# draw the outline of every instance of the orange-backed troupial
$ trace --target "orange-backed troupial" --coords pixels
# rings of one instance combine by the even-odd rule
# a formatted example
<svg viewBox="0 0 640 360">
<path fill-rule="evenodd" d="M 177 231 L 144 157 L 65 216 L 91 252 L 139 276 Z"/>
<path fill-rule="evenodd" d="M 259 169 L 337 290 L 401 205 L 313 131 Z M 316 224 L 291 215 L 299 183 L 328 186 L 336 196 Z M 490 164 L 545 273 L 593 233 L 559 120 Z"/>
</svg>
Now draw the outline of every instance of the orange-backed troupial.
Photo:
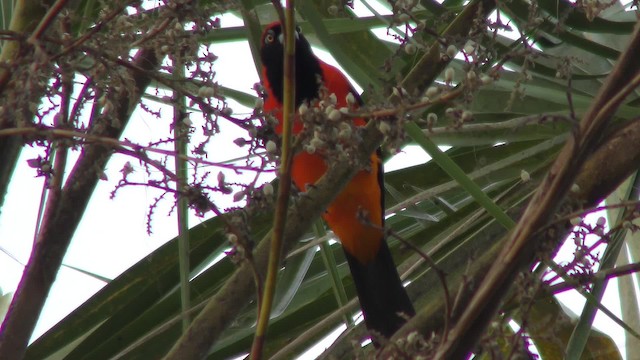
<svg viewBox="0 0 640 360">
<path fill-rule="evenodd" d="M 379 154 L 371 154 L 371 166 L 357 174 L 330 205 L 323 217 L 329 226 L 341 241 L 353 278 L 367 327 L 371 330 L 388 338 L 415 312 L 402 284 L 384 237 L 382 229 L 384 221 L 383 204 L 383 170 Z M 298 30 L 296 37 L 295 80 L 295 108 L 304 103 L 317 105 L 321 88 L 326 90 L 336 102 L 335 108 L 361 106 L 361 100 L 347 79 L 338 69 L 319 60 L 313 53 L 310 44 Z M 281 120 L 283 89 L 283 33 L 280 22 L 269 24 L 262 35 L 261 56 L 263 67 L 263 84 L 266 91 L 264 110 Z M 327 165 L 320 151 L 312 153 L 303 151 L 294 155 L 292 163 L 292 179 L 298 189 L 304 191 L 308 185 L 314 184 L 326 171 Z M 296 121 L 293 128 L 295 135 L 303 129 L 301 121 Z M 364 126 L 365 119 L 350 119 L 358 126 Z M 363 221 L 361 214 L 368 216 L 367 221 Z M 282 130 L 279 125 L 275 130 L 280 134 Z M 352 104 L 348 104 L 348 98 L 353 99 Z"/>
</svg>

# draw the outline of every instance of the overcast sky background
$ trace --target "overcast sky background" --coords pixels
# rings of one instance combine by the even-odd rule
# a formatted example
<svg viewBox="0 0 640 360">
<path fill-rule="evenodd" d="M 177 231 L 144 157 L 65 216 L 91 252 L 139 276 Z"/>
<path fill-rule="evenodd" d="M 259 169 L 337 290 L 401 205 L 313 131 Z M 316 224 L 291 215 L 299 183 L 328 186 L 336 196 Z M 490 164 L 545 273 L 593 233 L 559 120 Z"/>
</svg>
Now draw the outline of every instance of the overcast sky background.
<svg viewBox="0 0 640 360">
<path fill-rule="evenodd" d="M 153 234 L 148 235 L 146 228 L 148 207 L 160 193 L 141 187 L 132 187 L 121 189 L 113 200 L 109 200 L 110 194 L 121 175 L 119 171 L 128 160 L 137 171 L 136 176 L 146 176 L 135 160 L 116 154 L 109 163 L 107 171 L 108 181 L 101 181 L 69 248 L 63 263 L 112 279 L 152 251 L 177 235 L 177 222 L 175 214 L 167 215 L 171 206 L 171 201 L 164 201 L 155 212 L 153 223 Z M 15 291 L 31 249 L 42 187 L 42 178 L 35 178 L 36 170 L 25 165 L 27 160 L 44 154 L 37 148 L 26 147 L 23 151 L 0 216 L 0 290 L 5 293 Z M 59 273 L 34 334 L 34 339 L 60 320 L 105 285 L 103 282 L 74 270 L 63 267 Z M 213 51 L 219 58 L 214 65 L 217 81 L 224 86 L 251 93 L 254 83 L 259 81 L 248 45 L 243 42 L 231 42 L 212 46 Z M 162 119 L 153 118 L 141 111 L 136 111 L 123 137 L 143 144 L 167 135 L 172 118 L 172 108 L 155 106 L 164 114 Z M 226 145 L 209 146 L 209 160 L 214 161 L 226 160 L 243 155 L 231 141 L 243 134 L 232 126 L 225 126 L 222 131 L 227 132 Z M 417 147 L 408 148 L 385 165 L 388 170 L 424 162 L 429 157 Z M 623 330 L 600 312 L 595 322 L 597 328 L 613 336 L 619 346 L 623 346 Z M 612 311 L 620 317 L 620 310 L 617 301 L 617 281 L 610 281 L 603 303 Z M 559 299 L 577 314 L 585 300 L 574 291 L 560 294 Z M 241 26 L 242 20 L 230 15 L 222 16 L 222 27 Z M 249 113 L 251 110 L 230 101 L 231 106 L 237 114 Z M 315 51 L 324 61 L 337 64 L 326 52 Z M 355 1 L 357 14 L 370 14 L 359 1 Z M 566 259 L 573 254 L 570 249 L 565 249 L 559 256 Z M 204 220 L 192 216 L 189 225 L 193 226 Z M 73 164 L 76 154 L 72 154 L 69 164 Z M 381 30 L 376 33 L 382 36 L 387 30 Z M 386 13 L 383 8 L 378 7 L 379 12 Z M 232 203 L 225 198 L 226 206 Z"/>
</svg>

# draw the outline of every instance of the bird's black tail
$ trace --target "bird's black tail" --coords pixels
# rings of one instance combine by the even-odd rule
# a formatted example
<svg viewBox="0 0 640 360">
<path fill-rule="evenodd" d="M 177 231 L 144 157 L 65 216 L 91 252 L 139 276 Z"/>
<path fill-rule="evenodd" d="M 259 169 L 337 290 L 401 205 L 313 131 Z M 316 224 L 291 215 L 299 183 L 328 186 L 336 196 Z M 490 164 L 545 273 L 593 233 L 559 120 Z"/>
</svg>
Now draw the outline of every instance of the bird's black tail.
<svg viewBox="0 0 640 360">
<path fill-rule="evenodd" d="M 380 335 L 388 339 L 405 323 L 407 318 L 415 315 L 415 311 L 403 286 L 386 242 L 383 240 L 374 259 L 365 265 L 345 251 L 345 253 L 353 278 L 367 328 L 372 332 L 374 345 L 379 345 L 375 338 Z"/>
</svg>

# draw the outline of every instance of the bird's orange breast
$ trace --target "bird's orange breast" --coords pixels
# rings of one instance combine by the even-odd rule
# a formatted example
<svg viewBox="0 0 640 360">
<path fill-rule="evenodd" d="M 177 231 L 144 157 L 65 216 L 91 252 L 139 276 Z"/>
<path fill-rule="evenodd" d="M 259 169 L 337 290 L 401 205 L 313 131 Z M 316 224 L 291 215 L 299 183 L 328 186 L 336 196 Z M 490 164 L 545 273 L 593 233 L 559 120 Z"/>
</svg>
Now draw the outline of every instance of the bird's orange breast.
<svg viewBox="0 0 640 360">
<path fill-rule="evenodd" d="M 340 240 L 345 250 L 358 259 L 361 263 L 366 264 L 373 260 L 383 240 L 382 220 L 381 185 L 379 181 L 380 159 L 376 154 L 372 154 L 370 166 L 359 172 L 347 185 L 327 209 L 323 217 L 329 226 Z M 323 159 L 321 151 L 311 154 L 303 150 L 295 155 L 292 160 L 292 179 L 297 188 L 302 191 L 306 191 L 307 187 L 316 183 L 324 174 L 327 170 L 327 162 Z M 336 108 L 348 107 L 347 97 L 351 90 L 350 86 L 346 79 L 332 66 L 322 63 L 321 65 L 325 73 L 324 84 L 329 94 L 335 94 Z M 280 122 L 276 127 L 276 132 L 282 134 L 282 117 L 281 106 L 267 88 L 268 93 L 264 108 L 266 112 L 271 112 Z M 298 133 L 304 128 L 297 115 L 293 128 L 294 135 Z M 357 118 L 344 121 L 353 121 L 355 125 L 362 126 L 366 123 L 364 119 Z"/>
</svg>

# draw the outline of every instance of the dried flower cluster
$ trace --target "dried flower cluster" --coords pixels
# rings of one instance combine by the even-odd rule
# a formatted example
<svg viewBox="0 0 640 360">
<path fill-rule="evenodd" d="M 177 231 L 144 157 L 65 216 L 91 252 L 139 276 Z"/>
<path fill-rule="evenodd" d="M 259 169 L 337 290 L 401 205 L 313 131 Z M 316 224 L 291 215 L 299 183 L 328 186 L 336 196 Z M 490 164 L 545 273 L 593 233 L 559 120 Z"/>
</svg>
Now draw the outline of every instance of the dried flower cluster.
<svg viewBox="0 0 640 360">
<path fill-rule="evenodd" d="M 63 171 L 54 167 L 56 152 L 83 151 L 87 145 L 98 143 L 128 157 L 122 164 L 119 179 L 113 191 L 112 197 L 124 186 L 143 186 L 156 189 L 159 193 L 149 210 L 148 229 L 150 233 L 152 215 L 160 200 L 170 200 L 179 194 L 186 196 L 195 212 L 202 215 L 209 211 L 220 212 L 210 198 L 227 194 L 237 202 L 255 193 L 264 198 L 268 192 L 254 189 L 258 176 L 265 171 L 269 171 L 262 141 L 256 130 L 262 119 L 260 103 L 253 113 L 239 118 L 228 105 L 215 78 L 214 68 L 217 57 L 202 40 L 221 26 L 218 15 L 238 5 L 232 3 L 204 5 L 186 0 L 170 0 L 148 7 L 137 1 L 104 2 L 95 23 L 89 23 L 79 15 L 65 10 L 59 13 L 43 36 L 31 42 L 19 38 L 22 54 L 14 62 L 2 64 L 11 73 L 11 82 L 2 85 L 7 89 L 0 112 L 2 129 L 16 128 L 25 134 L 26 141 L 42 150 L 41 155 L 28 162 L 50 184 L 55 174 Z M 221 128 L 230 124 L 247 132 L 246 139 L 237 140 L 234 144 L 245 149 L 246 159 L 230 163 L 213 162 L 206 159 L 226 150 L 209 145 L 220 138 Z M 137 107 L 153 120 L 154 134 L 164 134 L 145 143 L 118 139 Z M 188 183 L 178 188 L 174 160 L 177 155 L 174 144 L 178 139 L 187 143 L 187 153 L 179 155 L 186 158 L 190 168 Z M 135 62 L 139 51 L 145 51 L 158 59 L 164 59 L 158 68 L 146 68 Z M 141 85 L 139 78 L 151 78 L 151 83 L 145 99 L 139 102 L 129 102 Z M 225 179 L 224 174 L 243 173 L 255 173 L 252 181 Z M 96 169 L 100 178 L 106 180 L 111 170 Z M 209 176 L 212 171 L 219 174 L 217 178 Z"/>
</svg>

